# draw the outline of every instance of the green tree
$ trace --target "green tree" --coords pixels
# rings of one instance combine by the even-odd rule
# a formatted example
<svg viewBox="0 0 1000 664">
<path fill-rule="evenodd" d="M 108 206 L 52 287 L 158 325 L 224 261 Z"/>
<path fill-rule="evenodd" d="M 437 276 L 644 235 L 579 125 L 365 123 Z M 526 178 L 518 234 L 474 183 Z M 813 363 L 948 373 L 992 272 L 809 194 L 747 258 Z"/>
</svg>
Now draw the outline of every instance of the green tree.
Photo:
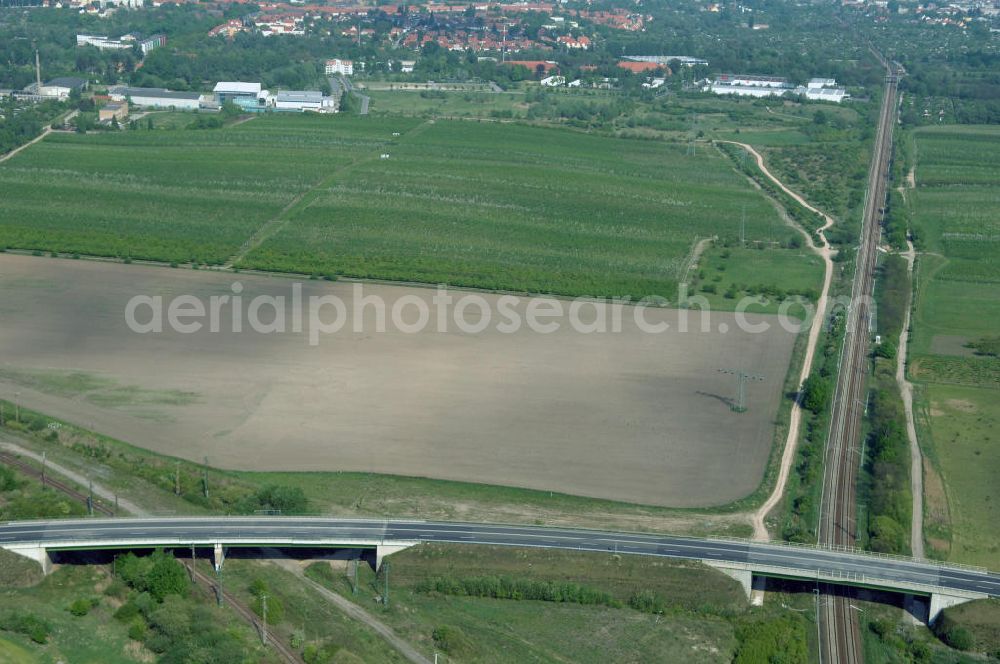
<svg viewBox="0 0 1000 664">
<path fill-rule="evenodd" d="M 830 387 L 829 382 L 825 379 L 815 374 L 811 374 L 803 384 L 801 394 L 801 403 L 803 407 L 811 411 L 815 414 L 821 413 L 825 409 L 829 399 Z"/>
</svg>

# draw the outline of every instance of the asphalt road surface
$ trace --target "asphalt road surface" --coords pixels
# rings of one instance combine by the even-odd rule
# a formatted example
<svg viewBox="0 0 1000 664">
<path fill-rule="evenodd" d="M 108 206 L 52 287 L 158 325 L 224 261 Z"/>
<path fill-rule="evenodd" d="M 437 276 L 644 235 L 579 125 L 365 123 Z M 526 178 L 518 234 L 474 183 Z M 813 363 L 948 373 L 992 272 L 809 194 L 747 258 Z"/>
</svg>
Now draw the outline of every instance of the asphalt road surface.
<svg viewBox="0 0 1000 664">
<path fill-rule="evenodd" d="M 1000 575 L 976 569 L 945 566 L 934 563 L 815 548 L 749 542 L 548 527 L 444 522 L 290 517 L 167 517 L 8 522 L 0 526 L 0 545 L 33 544 L 72 548 L 74 542 L 100 543 L 143 542 L 153 545 L 158 539 L 200 544 L 211 542 L 275 545 L 279 542 L 301 545 L 357 540 L 437 542 L 520 546 L 658 556 L 662 557 L 777 566 L 797 571 L 804 578 L 814 577 L 817 571 L 866 577 L 891 582 L 911 583 L 983 593 L 1000 597 Z"/>
</svg>

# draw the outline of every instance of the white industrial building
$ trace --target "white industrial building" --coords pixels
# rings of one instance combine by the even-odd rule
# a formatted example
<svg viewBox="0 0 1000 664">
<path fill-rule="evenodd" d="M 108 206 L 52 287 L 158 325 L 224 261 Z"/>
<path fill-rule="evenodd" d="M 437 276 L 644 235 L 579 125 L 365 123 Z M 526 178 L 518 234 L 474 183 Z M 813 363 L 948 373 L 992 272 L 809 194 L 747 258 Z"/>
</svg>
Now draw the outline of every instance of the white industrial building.
<svg viewBox="0 0 1000 664">
<path fill-rule="evenodd" d="M 565 85 L 566 81 L 565 77 L 557 75 L 554 75 L 543 78 L 539 81 L 540 85 L 546 87 L 557 87 Z"/>
<path fill-rule="evenodd" d="M 625 60 L 640 62 L 649 62 L 666 66 L 673 61 L 677 61 L 682 65 L 688 67 L 693 67 L 699 65 L 707 66 L 710 63 L 705 59 L 688 56 L 658 55 L 636 55 L 632 56 L 624 56 Z"/>
<path fill-rule="evenodd" d="M 36 83 L 29 84 L 24 90 L 27 95 L 42 98 L 53 98 L 61 100 L 67 99 L 74 90 L 81 91 L 87 88 L 88 83 L 85 79 L 74 77 L 57 77 L 47 82 L 40 86 Z"/>
<path fill-rule="evenodd" d="M 831 88 L 836 86 L 836 80 L 831 78 L 811 78 L 806 87 L 810 89 L 819 88 Z"/>
<path fill-rule="evenodd" d="M 113 39 L 106 36 L 83 34 L 76 34 L 76 43 L 78 47 L 83 46 L 93 46 L 101 50 L 121 50 L 133 48 L 134 40 L 126 40 L 122 38 L 117 39 Z"/>
<path fill-rule="evenodd" d="M 196 92 L 176 92 L 161 88 L 135 88 L 123 86 L 116 86 L 109 89 L 109 95 L 113 100 L 120 101 L 128 99 L 133 106 L 151 108 L 172 108 L 180 110 L 198 110 L 206 100 L 204 96 Z"/>
<path fill-rule="evenodd" d="M 353 76 L 353 63 L 351 60 L 337 59 L 328 59 L 325 64 L 325 75 L 333 75 L 337 74 L 349 76 Z"/>
<path fill-rule="evenodd" d="M 801 95 L 810 100 L 817 101 L 825 101 L 835 103 L 839 103 L 849 96 L 844 88 L 814 88 L 799 86 L 791 91 L 792 94 Z"/>
<path fill-rule="evenodd" d="M 298 112 L 336 112 L 336 101 L 331 97 L 326 97 L 319 91 L 279 91 L 269 97 L 268 103 L 275 111 Z"/>
<path fill-rule="evenodd" d="M 833 87 L 836 83 L 835 79 L 815 78 L 811 79 L 807 86 L 792 86 L 785 78 L 756 76 L 728 75 L 721 75 L 708 85 L 707 89 L 716 94 L 742 96 L 758 98 L 790 95 L 790 94 L 803 96 L 810 100 L 839 103 L 849 96 L 845 89 Z"/>
<path fill-rule="evenodd" d="M 787 93 L 790 88 L 783 88 L 732 84 L 715 81 L 710 84 L 710 89 L 714 94 L 743 96 L 760 98 L 764 97 L 781 96 Z"/>
<path fill-rule="evenodd" d="M 757 87 L 781 89 L 787 89 L 793 87 L 785 78 L 781 77 L 746 75 L 722 74 L 715 79 L 717 84 L 738 87 Z"/>
</svg>

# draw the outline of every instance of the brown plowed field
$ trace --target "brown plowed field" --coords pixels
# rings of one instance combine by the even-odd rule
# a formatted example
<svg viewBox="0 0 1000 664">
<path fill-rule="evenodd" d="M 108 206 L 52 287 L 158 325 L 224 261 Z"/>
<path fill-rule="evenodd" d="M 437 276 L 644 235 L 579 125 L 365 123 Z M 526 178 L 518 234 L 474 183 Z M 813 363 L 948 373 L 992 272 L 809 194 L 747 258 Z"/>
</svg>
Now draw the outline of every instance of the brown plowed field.
<svg viewBox="0 0 1000 664">
<path fill-rule="evenodd" d="M 732 313 L 712 313 L 710 333 L 677 332 L 678 310 L 648 310 L 647 320 L 671 322 L 673 331 L 653 335 L 638 331 L 626 306 L 622 333 L 582 334 L 564 328 L 554 334 L 488 332 L 472 335 L 457 331 L 413 334 L 341 331 L 310 347 L 304 333 L 267 335 L 251 332 L 135 334 L 124 323 L 125 304 L 133 295 L 228 294 L 234 280 L 242 282 L 244 302 L 258 294 L 291 295 L 291 279 L 0 254 L 0 396 L 12 400 L 16 391 L 24 405 L 156 451 L 233 469 L 369 471 L 516 486 L 658 505 L 697 506 L 726 503 L 751 493 L 760 482 L 773 439 L 773 423 L 795 336 L 769 318 L 749 316 L 750 321 L 770 321 L 770 332 L 753 334 L 738 331 Z M 739 368 L 765 375 L 765 381 L 748 385 L 748 413 L 734 414 L 725 401 L 736 396 L 735 378 L 719 368 Z M 365 295 L 379 294 L 389 303 L 406 294 L 430 300 L 431 289 L 365 284 Z M 351 306 L 353 284 L 305 281 L 302 295 L 335 294 Z"/>
</svg>

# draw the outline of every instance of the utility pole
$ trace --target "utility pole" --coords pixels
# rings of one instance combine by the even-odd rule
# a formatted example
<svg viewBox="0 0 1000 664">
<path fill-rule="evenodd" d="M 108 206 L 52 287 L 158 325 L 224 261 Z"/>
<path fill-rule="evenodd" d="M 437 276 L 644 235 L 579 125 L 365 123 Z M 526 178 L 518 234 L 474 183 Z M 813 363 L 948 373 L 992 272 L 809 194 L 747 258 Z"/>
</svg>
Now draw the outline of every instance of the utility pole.
<svg viewBox="0 0 1000 664">
<path fill-rule="evenodd" d="M 42 453 L 41 483 L 44 488 L 45 483 L 46 465 L 46 453 L 44 450 Z"/>
<path fill-rule="evenodd" d="M 736 403 L 731 405 L 731 409 L 735 412 L 740 413 L 746 412 L 747 409 L 745 401 L 745 396 L 746 384 L 748 380 L 763 381 L 764 376 L 756 374 L 747 373 L 742 370 L 726 369 L 718 369 L 720 373 L 732 374 L 737 376 L 738 390 L 738 397 Z"/>
<path fill-rule="evenodd" d="M 267 637 L 267 597 L 266 593 L 261 594 L 262 610 L 262 629 L 261 631 L 262 645 L 266 645 Z"/>
<path fill-rule="evenodd" d="M 388 608 L 389 604 L 389 563 L 386 561 L 384 564 L 384 591 L 383 602 L 385 607 Z"/>
<path fill-rule="evenodd" d="M 36 76 L 36 83 L 37 85 L 36 94 L 41 95 L 42 93 L 42 87 L 40 71 L 40 61 L 39 52 L 36 45 L 35 52 Z"/>
<path fill-rule="evenodd" d="M 195 577 L 196 553 L 194 543 L 192 542 L 190 547 L 191 551 L 191 580 L 193 584 Z"/>
<path fill-rule="evenodd" d="M 0 426 L 4 426 L 5 422 L 4 417 L 4 403 L 0 401 Z"/>
<path fill-rule="evenodd" d="M 92 480 L 89 480 L 89 492 L 87 500 L 88 513 L 90 517 L 94 515 L 94 505 L 93 488 L 93 484 Z"/>
<path fill-rule="evenodd" d="M 740 235 L 740 240 L 741 246 L 745 246 L 746 239 L 745 235 L 746 213 L 745 204 L 742 208 L 741 216 Z"/>
<path fill-rule="evenodd" d="M 17 423 L 20 423 L 20 392 L 16 390 L 15 395 L 15 419 Z"/>
<path fill-rule="evenodd" d="M 217 599 L 217 603 L 220 607 L 224 605 L 223 583 L 222 574 L 222 569 L 220 566 L 217 570 L 217 580 L 216 589 Z"/>
<path fill-rule="evenodd" d="M 204 467 L 203 484 L 204 496 L 207 500 L 209 498 L 208 477 L 208 458 L 206 455 L 204 458 Z"/>
<path fill-rule="evenodd" d="M 180 461 L 175 461 L 175 495 L 181 495 L 180 481 L 179 466 Z"/>
<path fill-rule="evenodd" d="M 358 574 L 359 560 L 355 558 L 353 568 L 353 581 L 352 594 L 356 596 L 358 593 Z"/>
</svg>

